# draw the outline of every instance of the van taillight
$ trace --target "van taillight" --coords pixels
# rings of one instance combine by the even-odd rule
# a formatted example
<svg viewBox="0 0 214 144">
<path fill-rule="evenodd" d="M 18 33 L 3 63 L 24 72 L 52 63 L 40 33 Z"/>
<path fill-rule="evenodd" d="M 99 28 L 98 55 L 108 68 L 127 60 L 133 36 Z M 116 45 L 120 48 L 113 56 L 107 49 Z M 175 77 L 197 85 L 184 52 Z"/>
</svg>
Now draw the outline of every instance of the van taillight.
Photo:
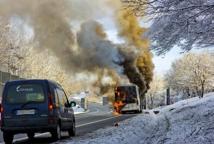
<svg viewBox="0 0 214 144">
<path fill-rule="evenodd" d="M 1 114 L 0 119 L 0 128 L 2 124 L 2 120 L 3 114 L 2 114 L 4 110 L 2 104 L 0 104 L 0 116 Z"/>
<path fill-rule="evenodd" d="M 49 104 L 49 107 L 48 107 L 50 111 L 53 110 L 53 105 L 51 104 Z"/>
<path fill-rule="evenodd" d="M 52 111 L 53 109 L 53 102 L 52 97 L 53 96 L 49 95 L 48 100 L 48 107 L 49 111 Z"/>
<path fill-rule="evenodd" d="M 55 122 L 55 120 L 53 116 L 54 116 L 54 110 L 53 112 L 54 107 L 52 94 L 51 96 L 49 93 L 48 100 L 48 111 L 49 109 L 48 122 L 50 124 L 54 124 Z"/>
<path fill-rule="evenodd" d="M 0 113 L 3 113 L 4 110 L 2 105 L 0 103 Z"/>
</svg>

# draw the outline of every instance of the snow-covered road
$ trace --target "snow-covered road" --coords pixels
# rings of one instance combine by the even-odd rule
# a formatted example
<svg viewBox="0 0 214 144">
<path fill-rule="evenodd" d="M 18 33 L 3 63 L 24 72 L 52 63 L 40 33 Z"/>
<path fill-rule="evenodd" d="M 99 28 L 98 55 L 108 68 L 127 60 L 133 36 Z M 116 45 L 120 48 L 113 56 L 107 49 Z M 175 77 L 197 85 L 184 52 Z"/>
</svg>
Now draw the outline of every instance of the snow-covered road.
<svg viewBox="0 0 214 144">
<path fill-rule="evenodd" d="M 55 142 L 58 144 L 115 144 L 177 144 L 214 144 L 214 92 L 201 99 L 197 98 L 188 99 L 160 109 L 154 109 L 160 111 L 158 114 L 154 114 L 152 109 L 146 113 L 120 123 L 118 127 L 109 127 L 105 129 L 101 129 L 91 133 L 85 135 L 62 141 L 63 142 Z"/>
</svg>

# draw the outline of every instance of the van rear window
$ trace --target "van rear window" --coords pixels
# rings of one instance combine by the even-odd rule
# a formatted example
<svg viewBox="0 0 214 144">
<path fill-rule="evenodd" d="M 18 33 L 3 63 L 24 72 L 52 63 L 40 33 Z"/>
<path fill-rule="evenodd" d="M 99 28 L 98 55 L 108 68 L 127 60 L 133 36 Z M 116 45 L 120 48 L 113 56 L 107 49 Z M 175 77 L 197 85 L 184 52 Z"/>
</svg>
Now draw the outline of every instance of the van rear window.
<svg viewBox="0 0 214 144">
<path fill-rule="evenodd" d="M 24 84 L 20 85 L 13 85 L 9 86 L 6 96 L 6 102 L 8 103 L 15 104 L 19 103 L 20 104 L 30 102 L 36 102 L 41 103 L 39 102 L 44 102 L 45 98 L 44 91 L 41 85 L 37 84 Z"/>
</svg>

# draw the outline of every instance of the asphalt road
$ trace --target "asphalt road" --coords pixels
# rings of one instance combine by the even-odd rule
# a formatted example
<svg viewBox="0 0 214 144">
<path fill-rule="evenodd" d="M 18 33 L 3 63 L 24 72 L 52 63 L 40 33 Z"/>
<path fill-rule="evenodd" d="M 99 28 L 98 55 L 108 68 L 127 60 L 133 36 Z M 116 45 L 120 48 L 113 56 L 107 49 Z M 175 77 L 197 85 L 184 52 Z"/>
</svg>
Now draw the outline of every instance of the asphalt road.
<svg viewBox="0 0 214 144">
<path fill-rule="evenodd" d="M 93 105 L 89 105 L 89 107 L 90 111 L 88 113 L 80 114 L 79 114 L 75 116 L 76 120 L 76 127 L 77 133 L 76 137 L 81 136 L 87 133 L 89 133 L 101 128 L 106 128 L 104 127 L 112 126 L 117 122 L 127 119 L 131 117 L 136 116 L 135 114 L 128 114 L 119 116 L 115 116 L 113 115 L 108 107 L 104 107 L 97 104 L 91 104 Z M 54 142 L 51 138 L 51 135 L 48 133 L 44 133 L 40 134 L 36 134 L 36 138 L 32 141 L 30 141 L 28 140 L 26 135 L 24 134 L 20 134 L 15 136 L 14 139 L 14 144 L 24 144 L 28 143 L 37 144 L 48 144 Z M 63 132 L 62 135 L 62 141 L 64 138 L 64 140 L 69 138 L 67 132 Z M 3 143 L 2 132 L 0 132 L 0 143 Z"/>
</svg>

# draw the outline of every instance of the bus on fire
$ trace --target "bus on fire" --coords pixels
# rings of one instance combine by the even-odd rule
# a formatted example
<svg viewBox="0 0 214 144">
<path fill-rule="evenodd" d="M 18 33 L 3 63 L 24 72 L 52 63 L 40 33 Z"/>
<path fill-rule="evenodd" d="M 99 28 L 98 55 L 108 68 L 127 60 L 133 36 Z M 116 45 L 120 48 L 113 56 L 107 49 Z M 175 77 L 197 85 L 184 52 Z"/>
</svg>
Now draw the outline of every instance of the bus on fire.
<svg viewBox="0 0 214 144">
<path fill-rule="evenodd" d="M 133 84 L 128 84 L 130 85 L 120 85 L 115 88 L 115 97 L 114 106 L 115 112 L 119 113 L 130 112 L 142 112 L 142 108 L 141 101 L 140 97 L 139 88 L 138 86 Z"/>
</svg>

